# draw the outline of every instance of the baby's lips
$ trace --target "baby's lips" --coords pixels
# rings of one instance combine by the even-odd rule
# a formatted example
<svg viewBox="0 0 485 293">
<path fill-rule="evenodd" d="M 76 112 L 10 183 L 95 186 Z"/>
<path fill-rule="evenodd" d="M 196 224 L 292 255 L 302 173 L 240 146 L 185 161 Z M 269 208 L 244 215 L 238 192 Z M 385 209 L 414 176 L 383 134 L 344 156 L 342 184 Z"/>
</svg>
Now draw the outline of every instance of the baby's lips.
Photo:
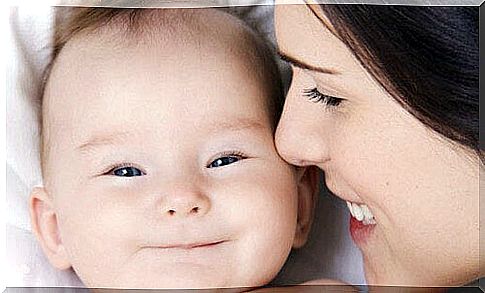
<svg viewBox="0 0 485 293">
<path fill-rule="evenodd" d="M 156 244 L 148 244 L 141 246 L 144 248 L 149 248 L 172 249 L 187 249 L 200 248 L 214 246 L 225 243 L 230 242 L 230 239 L 226 238 L 214 238 L 214 240 L 210 239 L 211 240 L 189 241 L 179 241 L 181 242 L 176 241 L 167 243 L 168 242 Z"/>
</svg>

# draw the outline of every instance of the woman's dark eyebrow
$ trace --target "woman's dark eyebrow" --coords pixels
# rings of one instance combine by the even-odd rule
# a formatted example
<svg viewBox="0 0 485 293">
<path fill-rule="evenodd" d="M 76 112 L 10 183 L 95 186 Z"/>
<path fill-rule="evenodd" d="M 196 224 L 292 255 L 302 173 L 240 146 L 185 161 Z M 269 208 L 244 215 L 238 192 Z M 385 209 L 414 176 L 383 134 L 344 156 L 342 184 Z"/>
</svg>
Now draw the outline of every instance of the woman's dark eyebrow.
<svg viewBox="0 0 485 293">
<path fill-rule="evenodd" d="M 281 51 L 276 52 L 282 60 L 287 62 L 297 67 L 304 69 L 315 71 L 320 73 L 338 75 L 336 74 L 341 74 L 341 73 L 333 69 L 319 67 L 307 64 L 295 58 L 288 55 Z"/>
</svg>

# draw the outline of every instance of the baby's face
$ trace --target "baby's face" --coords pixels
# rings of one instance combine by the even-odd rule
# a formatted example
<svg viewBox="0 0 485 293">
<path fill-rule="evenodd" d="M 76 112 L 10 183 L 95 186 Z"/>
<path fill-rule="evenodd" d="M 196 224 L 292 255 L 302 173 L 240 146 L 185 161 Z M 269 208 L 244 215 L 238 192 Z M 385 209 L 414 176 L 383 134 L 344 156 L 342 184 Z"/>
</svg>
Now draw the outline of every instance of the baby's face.
<svg viewBox="0 0 485 293">
<path fill-rule="evenodd" d="M 276 153 L 273 141 L 273 123 L 268 112 L 267 102 L 271 94 L 263 79 L 252 74 L 254 64 L 245 55 L 245 47 L 235 48 L 224 45 L 228 41 L 222 33 L 221 40 L 205 41 L 201 39 L 161 41 L 157 43 L 121 44 L 100 41 L 97 37 L 78 37 L 65 47 L 52 72 L 45 99 L 44 121 L 49 151 L 45 182 L 56 216 L 59 233 L 59 242 L 66 254 L 66 259 L 88 287 L 213 287 L 261 285 L 271 280 L 282 266 L 294 242 L 297 220 L 298 198 L 295 172 Z"/>
</svg>

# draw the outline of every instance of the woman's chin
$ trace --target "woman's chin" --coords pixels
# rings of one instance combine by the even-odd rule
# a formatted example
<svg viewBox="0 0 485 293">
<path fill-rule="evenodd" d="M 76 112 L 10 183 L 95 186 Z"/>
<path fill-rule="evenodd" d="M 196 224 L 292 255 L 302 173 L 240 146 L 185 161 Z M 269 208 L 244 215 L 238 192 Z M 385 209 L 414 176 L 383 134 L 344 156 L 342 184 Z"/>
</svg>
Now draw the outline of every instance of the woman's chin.
<svg viewBox="0 0 485 293">
<path fill-rule="evenodd" d="M 376 286 L 395 286 L 413 289 L 421 288 L 430 289 L 440 287 L 454 287 L 464 285 L 474 278 L 470 277 L 459 280 L 456 279 L 456 275 L 450 276 L 450 278 L 443 278 L 442 274 L 439 279 L 436 275 L 434 276 L 429 274 L 419 273 L 416 266 L 416 270 L 405 268 L 403 268 L 396 263 L 384 263 L 372 266 L 368 264 L 364 260 L 364 268 L 367 285 L 371 287 Z M 436 291 L 428 291 L 432 293 Z"/>
</svg>

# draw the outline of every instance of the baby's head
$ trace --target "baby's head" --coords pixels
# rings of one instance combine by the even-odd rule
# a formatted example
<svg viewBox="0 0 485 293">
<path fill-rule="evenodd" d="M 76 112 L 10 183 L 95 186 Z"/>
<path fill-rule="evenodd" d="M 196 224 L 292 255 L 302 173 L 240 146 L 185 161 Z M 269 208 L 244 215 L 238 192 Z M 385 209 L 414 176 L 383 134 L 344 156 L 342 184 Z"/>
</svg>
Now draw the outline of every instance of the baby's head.
<svg viewBox="0 0 485 293">
<path fill-rule="evenodd" d="M 63 29 L 69 33 L 60 34 L 60 46 L 45 87 L 42 109 L 42 160 L 44 187 L 34 189 L 30 201 L 33 229 L 51 263 L 59 269 L 73 268 L 87 287 L 153 288 L 258 286 L 269 282 L 280 270 L 291 248 L 303 245 L 308 235 L 312 217 L 316 184 L 316 172 L 292 169 L 277 154 L 272 140 L 282 95 L 276 66 L 265 44 L 240 20 L 222 11 L 213 9 L 186 9 L 122 10 L 98 8 L 83 10 Z"/>
</svg>

